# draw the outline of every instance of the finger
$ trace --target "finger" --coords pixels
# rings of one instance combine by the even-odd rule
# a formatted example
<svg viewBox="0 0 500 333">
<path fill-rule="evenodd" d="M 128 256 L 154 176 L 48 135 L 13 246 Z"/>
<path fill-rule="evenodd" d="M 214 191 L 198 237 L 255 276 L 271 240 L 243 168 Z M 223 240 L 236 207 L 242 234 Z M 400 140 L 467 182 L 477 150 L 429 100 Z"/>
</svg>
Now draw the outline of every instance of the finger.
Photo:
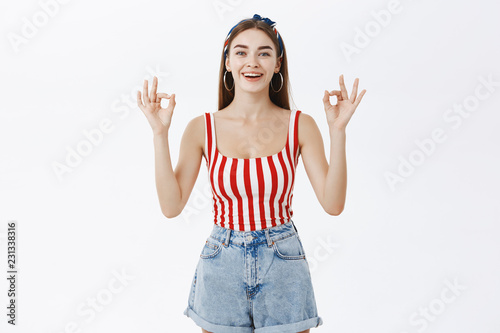
<svg viewBox="0 0 500 333">
<path fill-rule="evenodd" d="M 142 102 L 141 95 L 141 93 L 138 89 L 137 94 L 138 105 L 143 114 L 147 116 L 147 112 L 148 112 L 146 107 L 145 106 Z"/>
<path fill-rule="evenodd" d="M 323 101 L 325 108 L 328 108 L 332 106 L 330 102 L 330 94 L 326 89 L 324 92 Z"/>
<path fill-rule="evenodd" d="M 154 102 L 157 102 L 156 89 L 157 91 L 157 78 L 158 77 L 154 76 L 153 81 L 151 93 L 150 99 Z"/>
<path fill-rule="evenodd" d="M 356 78 L 354 82 L 353 87 L 352 93 L 350 99 L 351 103 L 354 103 L 356 99 L 358 87 L 359 82 L 359 78 Z"/>
<path fill-rule="evenodd" d="M 342 96 L 342 92 L 338 90 L 333 90 L 328 94 L 331 96 L 336 96 L 337 100 L 337 105 L 338 103 L 338 102 L 343 100 Z"/>
<path fill-rule="evenodd" d="M 362 99 L 362 98 L 366 92 L 366 89 L 364 89 L 360 94 L 354 103 L 355 109 L 358 106 Z"/>
<path fill-rule="evenodd" d="M 150 100 L 148 94 L 148 81 L 146 80 L 144 80 L 143 89 L 143 96 L 145 105 L 146 105 L 150 104 Z"/>
<path fill-rule="evenodd" d="M 162 98 L 166 99 L 170 99 L 171 97 L 171 95 L 163 93 L 159 93 L 156 95 L 157 101 L 155 102 L 160 103 L 160 107 L 161 105 L 161 100 Z"/>
<path fill-rule="evenodd" d="M 160 100 L 163 98 L 169 99 L 171 96 L 171 95 L 163 93 L 158 93 L 157 95 L 157 99 Z"/>
<path fill-rule="evenodd" d="M 339 82 L 342 94 L 342 99 L 347 100 L 348 98 L 348 94 L 344 83 L 344 79 L 343 74 L 339 77 Z"/>
<path fill-rule="evenodd" d="M 334 96 L 333 95 L 337 96 L 338 99 L 342 99 L 342 95 L 341 91 L 337 90 L 331 90 L 333 91 L 329 92 L 330 96 Z"/>
<path fill-rule="evenodd" d="M 138 107 L 142 110 L 143 110 L 143 106 L 141 96 L 141 94 L 139 90 L 137 92 L 137 101 Z"/>
</svg>

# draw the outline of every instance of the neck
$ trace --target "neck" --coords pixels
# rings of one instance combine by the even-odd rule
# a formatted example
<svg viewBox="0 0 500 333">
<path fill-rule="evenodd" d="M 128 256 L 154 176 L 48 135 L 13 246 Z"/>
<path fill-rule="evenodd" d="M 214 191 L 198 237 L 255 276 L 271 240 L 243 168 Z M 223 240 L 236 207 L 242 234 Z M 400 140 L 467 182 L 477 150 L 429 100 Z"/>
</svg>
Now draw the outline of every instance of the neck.
<svg viewBox="0 0 500 333">
<path fill-rule="evenodd" d="M 278 107 L 271 100 L 269 96 L 269 92 L 265 89 L 261 91 L 252 92 L 244 91 L 240 89 L 235 89 L 235 97 L 227 108 L 233 114 L 241 118 L 253 120 L 251 119 L 265 118 Z"/>
</svg>

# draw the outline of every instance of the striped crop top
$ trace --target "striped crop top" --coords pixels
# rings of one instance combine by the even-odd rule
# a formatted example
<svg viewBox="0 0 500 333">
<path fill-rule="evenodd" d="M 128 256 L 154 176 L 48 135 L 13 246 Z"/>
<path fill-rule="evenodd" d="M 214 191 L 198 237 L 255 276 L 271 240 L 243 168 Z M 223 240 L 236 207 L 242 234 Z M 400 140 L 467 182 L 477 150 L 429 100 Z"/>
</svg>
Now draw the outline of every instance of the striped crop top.
<svg viewBox="0 0 500 333">
<path fill-rule="evenodd" d="M 214 223 L 221 227 L 241 231 L 261 230 L 289 222 L 293 215 L 292 204 L 295 173 L 298 162 L 298 118 L 301 111 L 293 109 L 290 115 L 287 140 L 285 147 L 279 152 L 269 156 L 245 159 L 227 157 L 221 154 L 217 148 L 213 113 L 205 113 L 205 157 L 212 194 L 212 211 L 214 215 Z"/>
</svg>

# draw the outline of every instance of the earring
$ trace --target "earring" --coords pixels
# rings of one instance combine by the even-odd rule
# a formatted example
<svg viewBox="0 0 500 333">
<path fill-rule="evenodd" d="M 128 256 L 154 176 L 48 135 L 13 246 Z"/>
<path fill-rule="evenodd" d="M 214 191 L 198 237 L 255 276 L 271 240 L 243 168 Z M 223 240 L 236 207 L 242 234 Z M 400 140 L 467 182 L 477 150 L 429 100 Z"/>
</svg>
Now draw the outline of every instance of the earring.
<svg viewBox="0 0 500 333">
<path fill-rule="evenodd" d="M 272 81 L 271 79 L 271 87 L 275 93 L 279 92 L 281 89 L 283 85 L 283 77 L 281 73 L 282 72 L 277 72 L 280 74 L 281 78 L 281 84 L 280 88 L 276 91 L 273 86 Z"/>
<path fill-rule="evenodd" d="M 228 71 L 226 70 L 223 77 L 224 83 L 225 88 L 229 91 L 233 89 L 234 87 L 234 79 L 233 82 L 233 87 L 230 88 L 232 89 L 227 88 L 226 81 L 226 75 Z"/>
</svg>

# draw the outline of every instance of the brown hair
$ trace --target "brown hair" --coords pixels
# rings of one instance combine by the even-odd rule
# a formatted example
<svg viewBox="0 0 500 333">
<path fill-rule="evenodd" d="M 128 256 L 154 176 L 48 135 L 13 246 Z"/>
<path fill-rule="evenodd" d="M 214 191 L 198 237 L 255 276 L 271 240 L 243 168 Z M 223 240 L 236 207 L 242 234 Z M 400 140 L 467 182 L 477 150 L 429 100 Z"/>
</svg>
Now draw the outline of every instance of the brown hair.
<svg viewBox="0 0 500 333">
<path fill-rule="evenodd" d="M 289 81 L 286 50 L 282 35 L 281 36 L 283 48 L 283 57 L 282 59 L 279 73 L 281 73 L 283 78 L 283 86 L 278 92 L 274 92 L 270 82 L 269 89 L 269 95 L 272 102 L 279 107 L 286 109 L 290 109 L 290 104 L 291 92 L 289 95 L 289 89 L 291 90 Z M 273 42 L 278 54 L 280 49 L 280 48 L 278 39 L 272 27 L 264 21 L 252 18 L 241 22 L 236 26 L 233 29 L 228 41 L 228 52 L 227 57 L 229 57 L 229 52 L 232 41 L 239 33 L 245 30 L 255 28 L 262 30 L 270 37 Z M 219 79 L 219 88 L 218 111 L 228 106 L 234 98 L 234 89 L 227 90 L 224 84 L 224 74 L 226 70 L 224 51 L 224 44 L 223 42 Z M 281 77 L 277 72 L 271 80 L 274 89 L 279 89 L 281 82 Z M 226 73 L 226 85 L 231 88 L 234 84 L 234 80 L 231 72 Z"/>
</svg>

